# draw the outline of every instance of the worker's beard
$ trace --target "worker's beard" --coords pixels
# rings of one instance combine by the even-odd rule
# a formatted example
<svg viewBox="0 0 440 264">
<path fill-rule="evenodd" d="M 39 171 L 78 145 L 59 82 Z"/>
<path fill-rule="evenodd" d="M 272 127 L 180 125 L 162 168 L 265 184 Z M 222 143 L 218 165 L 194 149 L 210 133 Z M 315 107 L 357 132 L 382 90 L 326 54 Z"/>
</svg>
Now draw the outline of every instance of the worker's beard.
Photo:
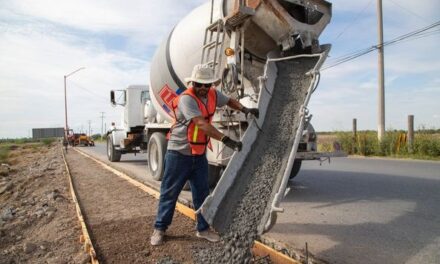
<svg viewBox="0 0 440 264">
<path fill-rule="evenodd" d="M 206 98 L 208 93 L 209 89 L 201 88 L 201 87 L 199 88 L 195 88 L 195 92 L 197 97 L 204 98 Z"/>
</svg>

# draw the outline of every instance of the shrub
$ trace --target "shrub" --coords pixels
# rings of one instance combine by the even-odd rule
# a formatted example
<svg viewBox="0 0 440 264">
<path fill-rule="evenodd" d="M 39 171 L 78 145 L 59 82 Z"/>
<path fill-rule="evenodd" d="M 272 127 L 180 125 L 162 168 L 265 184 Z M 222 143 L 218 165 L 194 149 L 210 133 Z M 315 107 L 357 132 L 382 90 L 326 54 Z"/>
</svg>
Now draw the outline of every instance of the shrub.
<svg viewBox="0 0 440 264">
<path fill-rule="evenodd" d="M 51 145 L 52 143 L 56 141 L 56 139 L 54 138 L 44 138 L 46 139 L 42 139 L 42 143 L 47 146 Z"/>
<path fill-rule="evenodd" d="M 337 136 L 337 139 L 341 146 L 342 150 L 346 152 L 348 154 L 356 154 L 356 150 L 354 149 L 355 143 L 355 141 L 351 132 L 336 132 Z"/>
<path fill-rule="evenodd" d="M 421 132 L 423 133 L 418 133 L 415 135 L 413 147 L 413 153 L 418 155 L 434 157 L 439 157 L 440 155 L 440 140 L 433 137 L 433 135 L 429 133 L 425 133 Z"/>
<path fill-rule="evenodd" d="M 0 163 L 6 163 L 9 155 L 9 148 L 8 146 L 0 145 Z"/>
<path fill-rule="evenodd" d="M 375 155 L 380 155 L 380 147 L 378 143 L 377 136 L 370 132 L 360 132 L 362 133 L 358 133 L 357 140 L 357 144 L 356 148 L 357 154 L 363 155 L 367 156 L 377 154 Z"/>
<path fill-rule="evenodd" d="M 385 156 L 402 155 L 407 154 L 407 137 L 405 131 L 391 130 L 386 132 L 384 137 L 380 143 L 379 154 Z"/>
</svg>

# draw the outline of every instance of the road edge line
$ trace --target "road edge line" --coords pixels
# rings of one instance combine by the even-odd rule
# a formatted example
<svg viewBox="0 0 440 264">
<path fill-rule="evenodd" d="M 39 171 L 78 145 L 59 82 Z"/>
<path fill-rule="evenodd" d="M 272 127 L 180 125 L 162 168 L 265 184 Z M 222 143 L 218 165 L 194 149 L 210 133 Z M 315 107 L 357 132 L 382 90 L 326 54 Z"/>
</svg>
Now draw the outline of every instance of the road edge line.
<svg viewBox="0 0 440 264">
<path fill-rule="evenodd" d="M 65 154 L 63 148 L 61 146 L 61 150 L 64 163 L 66 169 L 66 173 L 65 173 L 68 179 L 69 183 L 70 190 L 73 202 L 74 202 L 77 214 L 77 216 L 81 226 L 82 235 L 80 237 L 80 242 L 84 244 L 84 250 L 90 255 L 90 259 L 92 264 L 99 264 L 99 262 L 96 255 L 96 252 L 93 245 L 85 222 L 83 216 L 77 197 L 76 192 L 74 188 L 72 177 L 70 171 Z"/>
</svg>

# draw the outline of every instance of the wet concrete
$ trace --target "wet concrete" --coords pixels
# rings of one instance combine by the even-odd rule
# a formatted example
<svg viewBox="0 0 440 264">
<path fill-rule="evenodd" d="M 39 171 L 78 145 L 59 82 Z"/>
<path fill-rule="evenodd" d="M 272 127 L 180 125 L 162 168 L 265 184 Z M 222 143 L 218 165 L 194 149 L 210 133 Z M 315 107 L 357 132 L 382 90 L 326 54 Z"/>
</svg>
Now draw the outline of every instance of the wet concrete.
<svg viewBox="0 0 440 264">
<path fill-rule="evenodd" d="M 226 198 L 219 209 L 224 217 L 221 221 L 227 231 L 222 234 L 222 241 L 214 249 L 196 251 L 194 259 L 199 263 L 249 263 L 252 257 L 250 249 L 259 235 L 258 228 L 264 215 L 268 213 L 275 192 L 274 188 L 281 179 L 285 170 L 299 122 L 299 110 L 305 99 L 307 91 L 312 78 L 304 75 L 317 63 L 317 58 L 303 58 L 292 61 L 277 62 L 278 76 L 272 97 L 262 129 L 255 144 L 239 174 L 234 187 L 229 190 Z"/>
</svg>

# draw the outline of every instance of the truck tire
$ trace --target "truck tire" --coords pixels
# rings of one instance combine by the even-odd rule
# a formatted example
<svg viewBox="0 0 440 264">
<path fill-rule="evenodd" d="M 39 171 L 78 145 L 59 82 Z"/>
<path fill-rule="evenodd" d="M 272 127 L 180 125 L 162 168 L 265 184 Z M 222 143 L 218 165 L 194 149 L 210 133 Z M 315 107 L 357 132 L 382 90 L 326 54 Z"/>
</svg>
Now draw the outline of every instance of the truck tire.
<svg viewBox="0 0 440 264">
<path fill-rule="evenodd" d="M 302 160 L 298 159 L 295 159 L 292 169 L 289 179 L 292 179 L 296 177 L 300 170 L 302 164 Z"/>
<path fill-rule="evenodd" d="M 158 181 L 162 180 L 164 169 L 164 165 L 165 155 L 167 147 L 167 143 L 166 138 L 164 133 L 154 132 L 150 138 L 148 144 L 148 168 L 150 173 L 153 178 Z"/>
<path fill-rule="evenodd" d="M 107 154 L 109 161 L 113 162 L 117 162 L 120 161 L 121 157 L 121 152 L 115 149 L 115 147 L 113 143 L 113 137 L 111 136 L 110 135 L 107 139 Z"/>
</svg>

